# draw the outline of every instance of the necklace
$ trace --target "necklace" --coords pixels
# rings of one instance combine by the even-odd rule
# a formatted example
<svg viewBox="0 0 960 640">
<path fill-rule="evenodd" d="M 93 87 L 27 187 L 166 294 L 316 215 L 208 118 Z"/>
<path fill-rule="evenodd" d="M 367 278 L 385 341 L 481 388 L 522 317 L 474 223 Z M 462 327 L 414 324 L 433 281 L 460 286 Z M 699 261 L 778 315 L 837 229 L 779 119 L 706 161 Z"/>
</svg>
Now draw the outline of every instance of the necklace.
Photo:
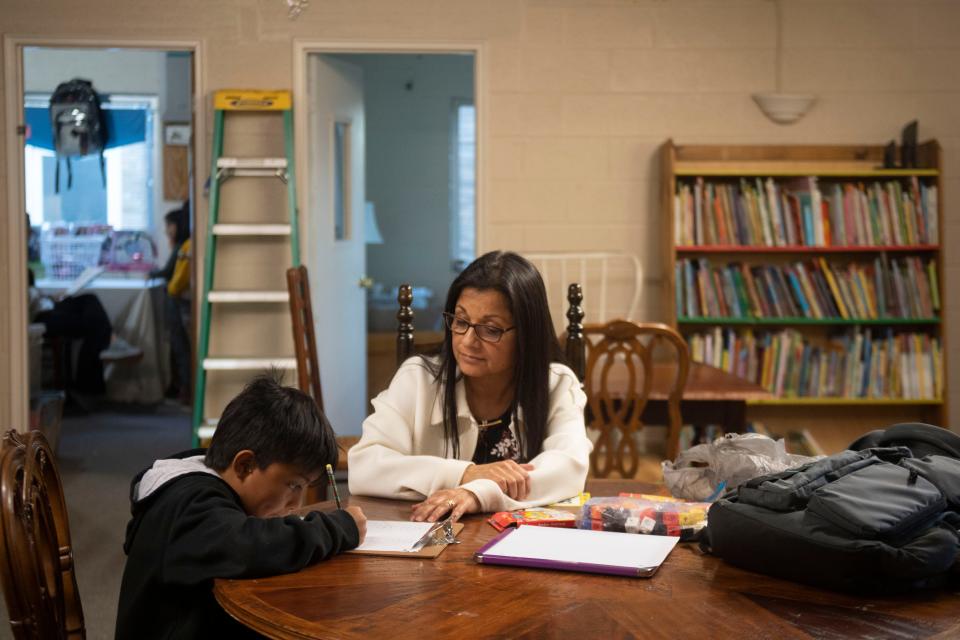
<svg viewBox="0 0 960 640">
<path fill-rule="evenodd" d="M 478 420 L 478 426 L 480 429 L 484 429 L 501 424 L 503 421 L 503 417 L 492 420 Z"/>
</svg>

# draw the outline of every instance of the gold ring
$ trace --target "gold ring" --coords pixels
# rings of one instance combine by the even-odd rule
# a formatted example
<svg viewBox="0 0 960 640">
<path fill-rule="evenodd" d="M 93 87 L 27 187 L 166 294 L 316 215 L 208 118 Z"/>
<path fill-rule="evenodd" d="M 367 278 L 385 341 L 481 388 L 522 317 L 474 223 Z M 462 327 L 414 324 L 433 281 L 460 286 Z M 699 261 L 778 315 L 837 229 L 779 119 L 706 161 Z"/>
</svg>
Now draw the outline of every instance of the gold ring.
<svg viewBox="0 0 960 640">
<path fill-rule="evenodd" d="M 446 501 L 446 505 L 450 508 L 452 509 L 453 508 L 456 506 L 456 502 L 453 500 L 449 499 Z"/>
</svg>

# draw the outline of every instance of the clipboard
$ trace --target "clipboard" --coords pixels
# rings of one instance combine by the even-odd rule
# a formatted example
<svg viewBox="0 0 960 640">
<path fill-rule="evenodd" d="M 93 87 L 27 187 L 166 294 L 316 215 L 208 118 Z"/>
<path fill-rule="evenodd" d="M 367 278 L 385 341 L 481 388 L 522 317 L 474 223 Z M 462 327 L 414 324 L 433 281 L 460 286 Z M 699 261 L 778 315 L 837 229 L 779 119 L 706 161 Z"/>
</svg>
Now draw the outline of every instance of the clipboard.
<svg viewBox="0 0 960 640">
<path fill-rule="evenodd" d="M 448 545 L 447 543 L 436 543 L 427 545 L 416 551 L 390 551 L 368 550 L 350 550 L 345 553 L 349 554 L 377 556 L 430 559 L 437 558 Z M 451 525 L 455 536 L 460 534 L 464 527 L 464 523 L 456 522 Z"/>
<path fill-rule="evenodd" d="M 679 537 L 634 534 L 575 529 L 529 526 L 520 526 L 499 535 L 476 552 L 474 558 L 477 563 L 616 575 L 637 578 L 651 578 L 678 542 Z"/>
</svg>

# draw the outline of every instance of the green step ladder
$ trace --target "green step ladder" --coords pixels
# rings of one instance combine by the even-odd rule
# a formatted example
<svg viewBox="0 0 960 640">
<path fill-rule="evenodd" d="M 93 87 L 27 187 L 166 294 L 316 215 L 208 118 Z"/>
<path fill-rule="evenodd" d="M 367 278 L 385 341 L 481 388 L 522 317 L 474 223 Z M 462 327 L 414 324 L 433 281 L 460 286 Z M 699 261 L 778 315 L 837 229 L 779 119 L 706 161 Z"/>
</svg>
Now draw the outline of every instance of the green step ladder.
<svg viewBox="0 0 960 640">
<path fill-rule="evenodd" d="M 209 201 L 202 290 L 200 301 L 201 321 L 195 372 L 193 415 L 193 447 L 212 437 L 218 419 L 205 416 L 207 371 L 239 370 L 260 371 L 271 368 L 296 369 L 296 357 L 208 357 L 212 305 L 236 303 L 286 303 L 289 297 L 286 290 L 213 290 L 217 238 L 234 236 L 269 238 L 290 236 L 292 266 L 299 266 L 298 216 L 295 183 L 293 135 L 292 100 L 291 91 L 221 90 L 214 93 L 215 111 Z M 233 177 L 278 178 L 286 184 L 288 219 L 287 224 L 225 224 L 219 222 L 220 188 L 226 180 Z M 253 158 L 223 157 L 225 117 L 229 112 L 249 112 L 264 112 L 264 117 L 281 114 L 283 118 L 285 157 Z"/>
</svg>

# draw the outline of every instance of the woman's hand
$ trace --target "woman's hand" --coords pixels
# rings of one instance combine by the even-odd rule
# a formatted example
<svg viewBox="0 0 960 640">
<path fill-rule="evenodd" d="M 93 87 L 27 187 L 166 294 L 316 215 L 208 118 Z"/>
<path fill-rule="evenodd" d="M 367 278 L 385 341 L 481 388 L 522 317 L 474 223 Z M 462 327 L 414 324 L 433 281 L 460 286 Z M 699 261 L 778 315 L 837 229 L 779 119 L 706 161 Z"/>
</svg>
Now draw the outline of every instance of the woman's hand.
<svg viewBox="0 0 960 640">
<path fill-rule="evenodd" d="M 497 483 L 501 490 L 512 499 L 522 501 L 530 494 L 530 478 L 528 472 L 533 470 L 534 466 L 528 463 L 520 464 L 512 460 L 505 460 L 487 464 L 468 466 L 461 479 L 461 484 L 465 484 L 473 480 L 482 479 L 490 479 Z"/>
<path fill-rule="evenodd" d="M 480 511 L 480 504 L 477 496 L 467 489 L 458 488 L 438 491 L 434 493 L 425 500 L 412 506 L 413 513 L 410 520 L 435 522 L 448 513 L 453 521 L 458 520 L 464 513 L 475 513 Z"/>
</svg>

